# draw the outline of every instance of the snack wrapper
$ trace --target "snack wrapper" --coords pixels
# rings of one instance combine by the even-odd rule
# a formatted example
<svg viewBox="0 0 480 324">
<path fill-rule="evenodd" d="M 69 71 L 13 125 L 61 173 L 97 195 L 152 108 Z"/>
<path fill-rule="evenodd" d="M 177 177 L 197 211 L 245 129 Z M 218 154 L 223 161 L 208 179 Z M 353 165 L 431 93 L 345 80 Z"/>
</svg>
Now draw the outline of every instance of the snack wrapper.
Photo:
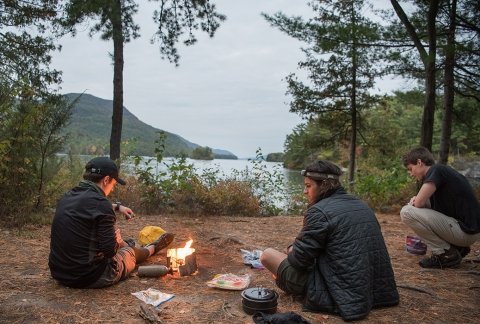
<svg viewBox="0 0 480 324">
<path fill-rule="evenodd" d="M 264 251 L 259 250 L 247 251 L 249 250 L 240 249 L 244 263 L 245 264 L 249 265 L 253 268 L 258 269 L 264 269 L 264 267 L 260 261 L 260 258 L 263 252 Z"/>
<path fill-rule="evenodd" d="M 137 292 L 131 293 L 133 295 L 147 304 L 154 305 L 152 306 L 157 307 L 161 304 L 173 298 L 176 295 L 164 293 L 158 290 L 153 288 L 149 288 L 149 289 Z"/>
<path fill-rule="evenodd" d="M 250 275 L 246 274 L 240 276 L 233 274 L 229 273 L 227 274 L 219 274 L 215 275 L 213 279 L 207 282 L 207 285 L 210 287 L 231 290 L 243 290 L 249 286 L 250 282 Z"/>
</svg>

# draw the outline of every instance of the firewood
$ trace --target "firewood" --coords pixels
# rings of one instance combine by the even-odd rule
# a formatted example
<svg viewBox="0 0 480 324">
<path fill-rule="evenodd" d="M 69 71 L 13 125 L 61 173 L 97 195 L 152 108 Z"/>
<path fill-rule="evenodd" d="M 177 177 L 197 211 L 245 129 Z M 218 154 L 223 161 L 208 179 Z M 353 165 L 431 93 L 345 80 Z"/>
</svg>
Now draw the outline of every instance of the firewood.
<svg viewBox="0 0 480 324">
<path fill-rule="evenodd" d="M 161 324 L 162 322 L 159 317 L 157 313 L 157 311 L 154 306 L 143 304 L 141 304 L 140 307 L 139 315 L 149 323 L 152 323 Z"/>
</svg>

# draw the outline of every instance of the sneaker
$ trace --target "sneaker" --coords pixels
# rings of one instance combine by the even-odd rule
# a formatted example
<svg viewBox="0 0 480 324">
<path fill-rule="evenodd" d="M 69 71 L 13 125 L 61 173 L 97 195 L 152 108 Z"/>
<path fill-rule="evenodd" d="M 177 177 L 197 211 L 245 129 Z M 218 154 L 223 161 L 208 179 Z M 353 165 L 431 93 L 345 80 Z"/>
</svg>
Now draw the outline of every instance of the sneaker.
<svg viewBox="0 0 480 324">
<path fill-rule="evenodd" d="M 465 247 L 461 246 L 458 246 L 451 244 L 452 247 L 456 248 L 459 252 L 462 258 L 463 258 L 471 252 L 471 248 L 469 246 Z"/>
<path fill-rule="evenodd" d="M 151 243 L 146 246 L 147 247 L 153 245 L 154 245 L 155 249 L 154 254 L 158 253 L 161 250 L 165 248 L 172 243 L 173 240 L 175 235 L 171 233 L 163 233 L 158 239 Z"/>
<path fill-rule="evenodd" d="M 421 255 L 425 255 L 427 250 L 427 246 L 419 237 L 411 235 L 406 236 L 406 251 L 412 254 Z"/>
<path fill-rule="evenodd" d="M 133 238 L 126 238 L 128 239 L 124 239 L 125 243 L 130 247 L 135 247 L 135 242 Z"/>
<path fill-rule="evenodd" d="M 424 268 L 439 268 L 441 269 L 449 267 L 453 267 L 461 263 L 462 258 L 459 252 L 456 248 L 452 247 L 448 250 L 445 250 L 444 254 L 436 255 L 432 254 L 430 258 L 425 258 L 420 261 L 419 265 Z"/>
</svg>

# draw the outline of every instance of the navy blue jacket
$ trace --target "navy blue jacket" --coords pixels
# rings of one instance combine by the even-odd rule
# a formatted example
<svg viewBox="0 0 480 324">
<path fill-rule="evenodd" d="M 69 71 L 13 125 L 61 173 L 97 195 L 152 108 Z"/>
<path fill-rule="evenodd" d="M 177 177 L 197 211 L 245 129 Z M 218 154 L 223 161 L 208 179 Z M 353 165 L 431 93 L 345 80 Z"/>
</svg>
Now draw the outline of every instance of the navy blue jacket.
<svg viewBox="0 0 480 324">
<path fill-rule="evenodd" d="M 305 310 L 328 312 L 340 314 L 344 320 L 355 320 L 365 318 L 372 308 L 397 305 L 400 301 L 389 256 L 381 231 L 380 226 L 373 211 L 363 202 L 357 198 L 346 193 L 343 188 L 339 188 L 329 197 L 321 200 L 309 208 L 304 219 L 303 227 L 293 243 L 293 249 L 288 255 L 288 260 L 293 267 L 311 272 L 306 286 L 304 306 Z"/>
</svg>

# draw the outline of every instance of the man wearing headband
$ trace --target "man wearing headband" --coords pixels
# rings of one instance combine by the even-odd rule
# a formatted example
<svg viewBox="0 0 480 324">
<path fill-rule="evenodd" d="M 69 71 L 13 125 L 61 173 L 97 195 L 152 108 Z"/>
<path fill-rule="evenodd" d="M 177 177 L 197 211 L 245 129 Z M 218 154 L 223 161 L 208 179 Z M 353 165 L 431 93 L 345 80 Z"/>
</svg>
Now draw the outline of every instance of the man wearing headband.
<svg viewBox="0 0 480 324">
<path fill-rule="evenodd" d="M 170 244 L 173 239 L 173 234 L 165 233 L 159 239 L 143 248 L 135 246 L 134 242 L 127 242 L 122 239 L 119 230 L 115 230 L 116 216 L 114 210 L 123 213 L 128 220 L 134 215 L 131 209 L 118 203 L 111 204 L 107 198 L 117 184 L 126 185 L 125 181 L 119 178 L 118 169 L 114 161 L 107 157 L 96 157 L 86 164 L 83 179 L 78 186 L 67 192 L 58 202 L 51 229 L 51 239 L 49 261 L 49 266 L 52 277 L 62 284 L 74 288 L 100 288 L 109 286 L 127 278 L 137 265 Z"/>
<path fill-rule="evenodd" d="M 345 320 L 358 320 L 366 317 L 372 308 L 392 306 L 399 304 L 399 297 L 389 256 L 381 231 L 380 226 L 373 211 L 362 201 L 346 192 L 340 183 L 341 169 L 333 163 L 322 160 L 307 166 L 301 173 L 304 177 L 304 192 L 308 201 L 308 209 L 304 218 L 303 227 L 285 253 L 269 248 L 264 251 L 261 257 L 261 262 L 274 276 L 277 286 L 289 294 L 303 297 L 304 310 L 338 314 Z"/>
</svg>

